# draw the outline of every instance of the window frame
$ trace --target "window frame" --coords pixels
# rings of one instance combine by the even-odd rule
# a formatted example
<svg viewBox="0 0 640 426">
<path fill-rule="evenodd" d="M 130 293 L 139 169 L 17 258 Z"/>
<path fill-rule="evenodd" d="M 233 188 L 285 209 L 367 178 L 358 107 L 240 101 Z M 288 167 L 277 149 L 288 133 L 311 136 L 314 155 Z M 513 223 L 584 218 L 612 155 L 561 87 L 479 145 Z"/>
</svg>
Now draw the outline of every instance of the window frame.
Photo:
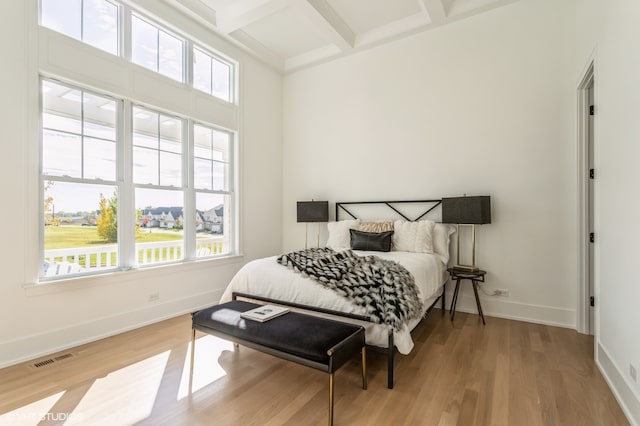
<svg viewBox="0 0 640 426">
<path fill-rule="evenodd" d="M 137 9 L 129 8 L 127 13 L 128 17 L 127 21 L 129 26 L 127 44 L 129 48 L 129 61 L 133 64 L 144 68 L 177 82 L 187 84 L 188 80 L 187 56 L 191 56 L 187 52 L 190 48 L 189 39 L 171 30 Z M 157 69 L 152 69 L 134 61 L 133 58 L 133 21 L 134 17 L 155 28 L 156 32 L 156 40 L 157 46 L 156 59 Z M 166 74 L 160 72 L 160 37 L 160 33 L 164 33 L 180 41 L 182 47 L 180 56 L 181 72 L 181 78 L 178 80 Z"/>
<path fill-rule="evenodd" d="M 123 189 L 123 171 L 122 162 L 118 160 L 122 158 L 124 148 L 123 125 L 124 100 L 106 93 L 102 93 L 70 82 L 40 74 L 38 79 L 39 85 L 38 91 L 39 97 L 39 118 L 38 122 L 39 148 L 38 185 L 39 203 L 39 241 L 38 274 L 39 281 L 53 281 L 65 278 L 78 276 L 102 274 L 123 269 L 121 229 L 118 229 L 117 256 L 118 261 L 116 266 L 108 268 L 102 268 L 84 273 L 78 273 L 47 277 L 44 273 L 45 253 L 45 212 L 43 203 L 45 192 L 45 181 L 81 184 L 108 185 L 115 187 L 120 195 Z M 45 127 L 43 122 L 44 104 L 44 94 L 42 90 L 44 80 L 53 83 L 96 96 L 110 99 L 115 102 L 116 106 L 115 122 L 116 152 L 115 180 L 111 181 L 97 178 L 93 178 L 47 175 L 43 173 L 44 160 L 43 155 L 43 144 Z M 82 113 L 81 126 L 84 127 L 84 114 Z M 81 137 L 84 138 L 84 129 L 81 129 Z M 120 222 L 120 210 L 116 221 Z"/>
<path fill-rule="evenodd" d="M 38 174 L 39 196 L 39 255 L 38 282 L 49 282 L 84 276 L 98 275 L 118 271 L 144 269 L 163 265 L 187 263 L 197 260 L 219 258 L 237 255 L 238 219 L 233 213 L 238 202 L 236 169 L 237 165 L 236 146 L 237 132 L 197 119 L 183 116 L 125 98 L 114 96 L 104 92 L 91 89 L 81 84 L 47 76 L 41 73 L 39 77 L 39 167 Z M 107 185 L 115 187 L 118 193 L 118 242 L 117 257 L 118 261 L 116 266 L 87 270 L 77 273 L 49 276 L 44 273 L 45 249 L 45 215 L 44 206 L 45 186 L 47 181 L 83 184 Z M 44 93 L 42 89 L 45 80 L 78 91 L 114 101 L 116 105 L 115 133 L 116 137 L 116 181 L 93 178 L 48 175 L 44 174 L 44 123 L 42 119 L 44 112 Z M 144 263 L 138 263 L 135 232 L 137 216 L 135 204 L 136 189 L 149 189 L 182 192 L 184 220 L 182 254 L 181 259 Z M 182 124 L 181 135 L 181 185 L 177 186 L 134 182 L 133 169 L 134 112 L 136 108 L 158 114 L 158 128 L 162 116 L 180 120 Z M 225 133 L 228 137 L 228 168 L 225 175 L 229 187 L 225 190 L 195 188 L 194 170 L 195 154 L 195 126 L 205 127 L 215 132 Z M 223 252 L 201 256 L 197 252 L 196 208 L 198 193 L 222 195 L 225 200 L 225 214 L 223 232 Z M 158 152 L 160 152 L 161 134 L 158 133 Z"/>
<path fill-rule="evenodd" d="M 130 63 L 160 75 L 178 83 L 186 84 L 198 93 L 202 93 L 222 102 L 238 105 L 239 96 L 237 84 L 238 74 L 238 62 L 192 37 L 187 33 L 178 29 L 171 28 L 139 7 L 131 6 L 129 2 L 118 0 L 103 0 L 117 7 L 117 30 L 116 53 L 109 52 L 86 42 L 82 39 L 84 20 L 83 14 L 84 0 L 80 0 L 81 9 L 80 13 L 81 25 L 80 40 L 42 24 L 42 0 L 38 0 L 38 24 L 42 27 L 79 41 L 102 52 L 122 58 Z M 195 49 L 224 64 L 229 67 L 229 96 L 228 100 L 213 94 L 213 67 L 212 71 L 212 89 L 210 93 L 194 87 L 194 71 L 193 62 Z M 156 52 L 157 69 L 152 69 L 133 61 L 133 37 L 132 32 L 133 16 L 156 29 L 157 53 Z M 161 31 L 181 41 L 182 49 L 182 54 L 180 59 L 182 68 L 180 81 L 160 71 L 160 46 L 159 39 Z"/>
<path fill-rule="evenodd" d="M 196 42 L 192 42 L 190 50 L 190 59 L 189 66 L 191 77 L 191 86 L 200 93 L 204 93 L 221 101 L 236 104 L 236 94 L 237 92 L 235 87 L 236 73 L 236 64 L 228 59 L 206 47 Z M 193 62 L 195 57 L 195 51 L 196 49 L 209 56 L 210 60 L 216 60 L 229 66 L 229 99 L 224 99 L 214 94 L 213 93 L 213 86 L 214 82 L 213 77 L 213 67 L 211 64 L 211 91 L 207 92 L 195 87 L 195 78 Z"/>
</svg>

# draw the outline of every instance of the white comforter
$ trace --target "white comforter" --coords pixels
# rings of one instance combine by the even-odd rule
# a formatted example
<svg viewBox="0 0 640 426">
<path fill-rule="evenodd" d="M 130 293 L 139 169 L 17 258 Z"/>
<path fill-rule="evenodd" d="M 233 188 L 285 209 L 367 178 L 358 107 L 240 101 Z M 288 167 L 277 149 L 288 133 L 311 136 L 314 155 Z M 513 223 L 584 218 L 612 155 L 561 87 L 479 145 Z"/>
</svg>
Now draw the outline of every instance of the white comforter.
<svg viewBox="0 0 640 426">
<path fill-rule="evenodd" d="M 250 261 L 239 270 L 226 289 L 220 301 L 222 303 L 232 300 L 232 292 L 238 292 L 338 311 L 366 315 L 364 308 L 354 305 L 346 298 L 329 289 L 325 288 L 314 280 L 293 271 L 277 263 L 277 256 Z M 446 281 L 446 267 L 437 255 L 403 252 L 378 252 L 356 251 L 357 255 L 373 255 L 400 263 L 413 274 L 425 310 L 429 307 L 435 298 L 440 294 L 442 286 Z M 342 318 L 340 320 L 361 324 L 366 328 L 366 344 L 382 347 L 388 347 L 388 328 L 382 325 Z M 414 345 L 409 332 L 420 322 L 421 317 L 406 324 L 401 330 L 394 332 L 394 342 L 400 353 L 408 354 Z"/>
</svg>

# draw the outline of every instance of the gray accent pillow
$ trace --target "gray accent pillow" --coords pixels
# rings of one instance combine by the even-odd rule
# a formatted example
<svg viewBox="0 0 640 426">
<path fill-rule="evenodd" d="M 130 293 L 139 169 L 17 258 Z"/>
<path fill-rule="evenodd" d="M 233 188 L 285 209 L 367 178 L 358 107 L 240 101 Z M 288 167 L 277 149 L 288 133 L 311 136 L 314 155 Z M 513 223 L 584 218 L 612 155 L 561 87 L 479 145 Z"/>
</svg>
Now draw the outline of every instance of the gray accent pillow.
<svg viewBox="0 0 640 426">
<path fill-rule="evenodd" d="M 389 231 L 378 233 L 366 232 L 350 229 L 350 245 L 351 249 L 355 250 L 374 251 L 389 252 L 391 249 L 392 236 L 395 231 Z"/>
</svg>

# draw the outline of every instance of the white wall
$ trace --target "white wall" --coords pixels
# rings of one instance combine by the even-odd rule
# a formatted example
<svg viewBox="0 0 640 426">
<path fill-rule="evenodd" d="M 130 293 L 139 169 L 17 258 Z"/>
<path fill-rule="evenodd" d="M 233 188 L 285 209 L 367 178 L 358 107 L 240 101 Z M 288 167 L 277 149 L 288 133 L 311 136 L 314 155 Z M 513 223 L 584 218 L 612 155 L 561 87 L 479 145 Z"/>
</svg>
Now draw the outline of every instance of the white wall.
<svg viewBox="0 0 640 426">
<path fill-rule="evenodd" d="M 95 84 L 113 66 L 113 74 L 124 72 L 123 84 L 114 85 L 114 90 L 130 85 L 131 93 L 120 94 L 154 104 L 186 101 L 169 93 L 148 93 L 155 83 L 146 79 L 144 70 L 126 74 L 116 59 L 104 54 L 90 55 L 93 49 L 37 27 L 37 1 L 7 2 L 3 7 L 0 43 L 3 54 L 0 84 L 3 100 L 0 104 L 2 123 L 2 155 L 0 159 L 0 192 L 2 199 L 0 221 L 3 225 L 3 242 L 0 246 L 0 366 L 35 357 L 216 303 L 229 280 L 245 261 L 280 252 L 282 244 L 282 77 L 216 36 L 169 8 L 163 2 L 139 0 L 169 23 L 184 29 L 195 37 L 239 61 L 241 98 L 239 109 L 196 100 L 184 107 L 194 108 L 198 117 L 207 117 L 212 107 L 231 127 L 240 131 L 240 195 L 243 256 L 221 261 L 217 260 L 143 270 L 24 288 L 34 278 L 38 255 L 38 218 L 37 169 L 38 71 L 44 69 L 55 74 L 66 66 L 65 75 L 86 78 L 94 68 Z M 147 300 L 151 292 L 160 292 L 160 301 L 151 303 Z M 205 105 L 198 112 L 197 105 Z"/>
<path fill-rule="evenodd" d="M 640 3 L 632 0 L 616 0 L 604 2 L 593 0 L 577 1 L 577 32 L 575 82 L 579 79 L 591 57 L 595 57 L 595 96 L 596 114 L 595 118 L 596 180 L 596 275 L 596 321 L 597 325 L 596 360 L 633 423 L 640 424 L 640 384 L 630 378 L 630 363 L 640 372 L 640 310 L 637 305 L 640 300 L 640 288 L 637 277 L 638 247 L 637 213 L 640 209 L 640 198 L 637 194 L 640 171 L 637 164 L 640 153 L 640 127 L 638 123 L 638 106 L 640 102 L 640 55 L 637 47 L 640 43 Z"/>
<path fill-rule="evenodd" d="M 524 0 L 475 17 L 284 77 L 284 248 L 298 248 L 304 240 L 304 226 L 295 222 L 295 201 L 314 198 L 335 201 L 398 199 L 470 195 L 491 195 L 493 224 L 478 227 L 477 264 L 488 271 L 486 288 L 508 289 L 510 298 L 481 297 L 485 314 L 570 327 L 576 327 L 576 220 L 573 56 L 575 11 L 572 2 Z M 476 313 L 475 301 L 466 283 L 458 307 Z"/>
</svg>

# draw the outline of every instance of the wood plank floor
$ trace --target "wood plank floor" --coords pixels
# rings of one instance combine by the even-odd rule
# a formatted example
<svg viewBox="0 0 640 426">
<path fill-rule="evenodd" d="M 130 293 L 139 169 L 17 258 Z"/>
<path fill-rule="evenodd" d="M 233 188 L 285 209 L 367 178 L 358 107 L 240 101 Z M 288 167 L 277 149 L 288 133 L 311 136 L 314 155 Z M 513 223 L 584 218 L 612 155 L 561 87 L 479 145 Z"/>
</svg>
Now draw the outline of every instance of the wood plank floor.
<svg viewBox="0 0 640 426">
<path fill-rule="evenodd" d="M 193 393 L 188 392 L 190 316 L 176 318 L 66 351 L 73 355 L 38 368 L 26 363 L 0 370 L 0 425 L 72 424 L 93 425 L 326 425 L 328 410 L 328 375 L 241 347 L 236 352 L 230 343 L 198 333 Z M 362 391 L 359 359 L 354 359 L 336 372 L 335 425 L 622 425 L 629 424 L 593 361 L 593 339 L 572 330 L 488 317 L 484 327 L 476 315 L 457 313 L 454 324 L 437 309 L 414 330 L 415 348 L 409 356 L 397 355 L 395 390 L 386 389 L 386 359 L 381 354 L 368 352 L 369 388 Z"/>
</svg>

